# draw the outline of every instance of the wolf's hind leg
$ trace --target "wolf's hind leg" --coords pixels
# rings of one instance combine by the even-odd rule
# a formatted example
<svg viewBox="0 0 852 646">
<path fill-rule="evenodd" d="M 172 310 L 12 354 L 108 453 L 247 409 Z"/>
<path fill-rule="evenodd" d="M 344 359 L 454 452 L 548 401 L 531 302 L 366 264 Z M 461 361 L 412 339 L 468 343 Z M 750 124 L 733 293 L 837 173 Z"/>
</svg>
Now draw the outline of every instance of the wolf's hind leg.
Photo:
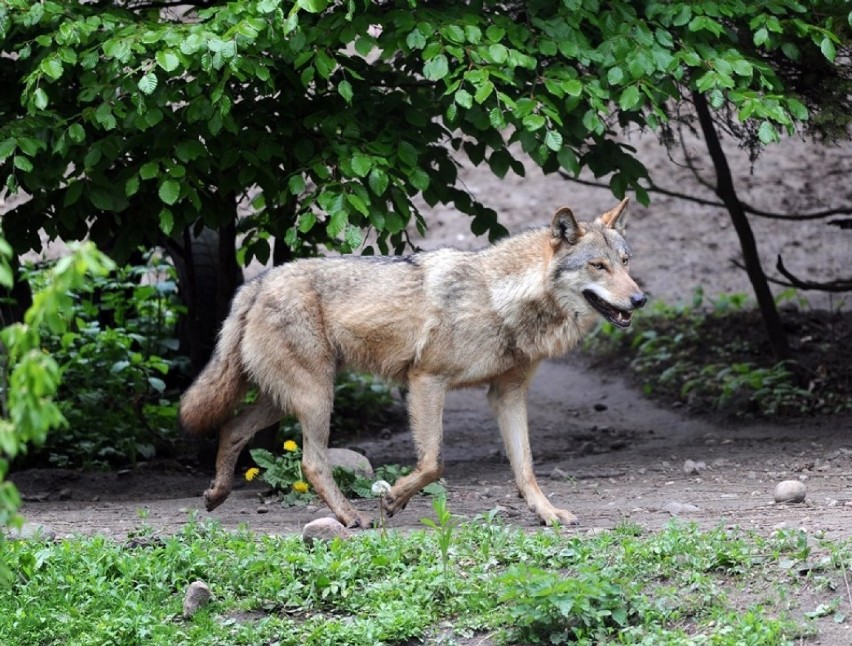
<svg viewBox="0 0 852 646">
<path fill-rule="evenodd" d="M 540 489 L 535 478 L 529 441 L 526 397 L 529 383 L 534 373 L 534 368 L 522 373 L 507 373 L 493 382 L 488 393 L 489 402 L 494 410 L 519 491 L 524 498 L 530 510 L 537 515 L 543 524 L 551 524 L 555 522 L 569 525 L 578 523 L 576 516 L 568 511 L 554 507 Z"/>
<path fill-rule="evenodd" d="M 350 502 L 343 494 L 333 479 L 333 475 L 327 452 L 330 430 L 330 420 L 333 404 L 333 373 L 326 379 L 313 373 L 300 373 L 298 379 L 294 378 L 292 399 L 294 408 L 302 428 L 303 453 L 302 466 L 303 473 L 316 492 L 344 526 L 351 528 L 366 528 L 371 526 L 371 517 L 354 509 Z"/>
<path fill-rule="evenodd" d="M 268 396 L 261 394 L 258 399 L 220 429 L 215 478 L 204 494 L 205 505 L 208 511 L 212 511 L 226 499 L 232 490 L 235 466 L 240 453 L 251 438 L 257 431 L 270 425 L 282 418 L 283 413 Z"/>
<path fill-rule="evenodd" d="M 409 382 L 408 405 L 411 429 L 418 456 L 417 466 L 411 474 L 398 479 L 389 493 L 384 496 L 382 504 L 388 516 L 405 507 L 411 498 L 425 486 L 437 480 L 442 474 L 442 418 L 446 389 L 444 380 L 435 376 L 419 374 L 411 376 Z"/>
</svg>

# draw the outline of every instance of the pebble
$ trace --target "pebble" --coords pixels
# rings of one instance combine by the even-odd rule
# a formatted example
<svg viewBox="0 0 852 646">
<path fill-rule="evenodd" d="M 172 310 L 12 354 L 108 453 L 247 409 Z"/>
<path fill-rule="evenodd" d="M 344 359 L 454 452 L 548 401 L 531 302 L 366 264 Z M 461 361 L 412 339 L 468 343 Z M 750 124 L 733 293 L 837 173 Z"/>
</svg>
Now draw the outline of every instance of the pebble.
<svg viewBox="0 0 852 646">
<path fill-rule="evenodd" d="M 369 460 L 363 455 L 349 449 L 339 448 L 330 448 L 328 451 L 328 458 L 332 467 L 344 467 L 363 477 L 370 479 L 374 478 L 374 470 Z"/>
<path fill-rule="evenodd" d="M 202 608 L 208 604 L 212 595 L 210 590 L 205 582 L 197 580 L 190 584 L 185 594 L 183 605 L 183 617 L 187 619 L 190 618 Z"/>
<path fill-rule="evenodd" d="M 303 526 L 302 539 L 306 546 L 311 547 L 317 541 L 330 541 L 336 538 L 346 539 L 351 536 L 351 532 L 344 527 L 336 518 L 328 517 L 324 517 L 312 521 Z"/>
<path fill-rule="evenodd" d="M 702 461 L 694 461 L 689 459 L 684 462 L 683 468 L 684 472 L 690 475 L 698 475 L 702 471 L 707 468 L 706 463 Z"/>
<path fill-rule="evenodd" d="M 775 488 L 773 495 L 775 502 L 780 503 L 799 503 L 804 501 L 807 491 L 805 484 L 797 480 L 788 480 L 778 483 Z"/>
<path fill-rule="evenodd" d="M 564 480 L 568 478 L 568 474 L 563 470 L 556 466 L 550 473 L 550 478 L 554 480 Z"/>
<path fill-rule="evenodd" d="M 52 541 L 56 539 L 56 532 L 48 526 L 29 522 L 25 522 L 20 528 L 16 527 L 12 527 L 8 529 L 8 537 L 13 540 L 39 540 Z"/>
<path fill-rule="evenodd" d="M 679 514 L 700 511 L 699 507 L 693 504 L 687 503 L 669 502 L 661 509 L 667 512 L 674 516 Z"/>
</svg>

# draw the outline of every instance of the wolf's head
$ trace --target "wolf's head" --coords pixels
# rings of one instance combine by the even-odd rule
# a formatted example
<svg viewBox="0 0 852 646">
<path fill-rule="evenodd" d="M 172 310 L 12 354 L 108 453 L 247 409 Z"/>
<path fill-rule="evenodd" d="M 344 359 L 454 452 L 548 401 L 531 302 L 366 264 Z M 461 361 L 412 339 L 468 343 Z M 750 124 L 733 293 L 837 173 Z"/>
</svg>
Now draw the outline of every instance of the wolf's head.
<svg viewBox="0 0 852 646">
<path fill-rule="evenodd" d="M 628 274 L 630 250 L 625 238 L 628 199 L 624 198 L 621 203 L 592 222 L 578 222 L 570 208 L 560 208 L 554 215 L 551 226 L 551 242 L 554 252 L 552 267 L 553 293 L 564 307 L 576 315 L 583 316 L 595 312 L 618 327 L 630 326 L 633 311 L 646 305 L 647 297 Z"/>
</svg>

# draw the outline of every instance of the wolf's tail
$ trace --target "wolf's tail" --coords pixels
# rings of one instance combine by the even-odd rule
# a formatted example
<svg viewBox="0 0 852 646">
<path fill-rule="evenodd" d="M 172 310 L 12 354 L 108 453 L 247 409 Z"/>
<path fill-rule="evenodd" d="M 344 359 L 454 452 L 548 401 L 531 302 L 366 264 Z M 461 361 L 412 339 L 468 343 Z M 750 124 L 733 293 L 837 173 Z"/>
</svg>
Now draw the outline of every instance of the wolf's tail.
<svg viewBox="0 0 852 646">
<path fill-rule="evenodd" d="M 179 416 L 179 422 L 183 430 L 189 434 L 200 435 L 216 430 L 228 420 L 245 395 L 248 387 L 248 381 L 243 368 L 240 352 L 247 312 L 254 302 L 257 285 L 250 283 L 240 289 L 235 297 L 229 315 L 223 324 L 214 353 L 205 367 L 181 398 Z"/>
</svg>

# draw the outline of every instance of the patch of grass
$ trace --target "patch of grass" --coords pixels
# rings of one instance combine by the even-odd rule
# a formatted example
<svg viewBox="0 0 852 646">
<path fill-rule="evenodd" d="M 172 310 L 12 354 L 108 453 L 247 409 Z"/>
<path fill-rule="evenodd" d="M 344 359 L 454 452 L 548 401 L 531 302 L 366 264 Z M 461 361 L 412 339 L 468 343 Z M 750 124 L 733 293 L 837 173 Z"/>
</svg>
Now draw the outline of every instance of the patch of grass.
<svg viewBox="0 0 852 646">
<path fill-rule="evenodd" d="M 263 644 L 403 644 L 418 640 L 447 643 L 473 636 L 483 643 L 753 644 L 786 644 L 819 631 L 821 625 L 844 620 L 837 609 L 847 605 L 842 573 L 851 556 L 848 544 L 808 542 L 800 532 L 781 532 L 767 538 L 740 530 L 719 529 L 703 532 L 691 525 L 673 524 L 659 532 L 645 535 L 631 525 L 588 537 L 566 535 L 552 529 L 528 532 L 498 524 L 492 515 L 454 527 L 445 553 L 440 531 L 364 532 L 351 539 L 306 548 L 297 536 L 257 536 L 247 531 L 227 532 L 213 523 L 190 521 L 180 534 L 163 539 L 143 534 L 125 543 L 99 537 L 70 539 L 55 542 L 17 541 L 3 543 L 0 556 L 17 575 L 11 587 L 0 589 L 0 644 Z M 208 582 L 214 595 L 211 604 L 187 621 L 180 616 L 183 592 L 195 578 Z M 797 564 L 811 563 L 820 556 L 819 584 Z"/>
<path fill-rule="evenodd" d="M 747 308 L 747 298 L 740 294 L 722 296 L 708 304 L 699 288 L 691 304 L 675 306 L 656 303 L 626 330 L 604 323 L 587 343 L 586 348 L 592 355 L 629 371 L 642 385 L 643 391 L 650 396 L 686 404 L 698 412 L 719 411 L 737 416 L 754 417 L 773 417 L 810 414 L 834 414 L 852 409 L 848 393 L 852 385 L 852 313 L 785 310 L 783 316 L 796 362 L 778 362 L 773 358 L 759 312 Z"/>
</svg>

